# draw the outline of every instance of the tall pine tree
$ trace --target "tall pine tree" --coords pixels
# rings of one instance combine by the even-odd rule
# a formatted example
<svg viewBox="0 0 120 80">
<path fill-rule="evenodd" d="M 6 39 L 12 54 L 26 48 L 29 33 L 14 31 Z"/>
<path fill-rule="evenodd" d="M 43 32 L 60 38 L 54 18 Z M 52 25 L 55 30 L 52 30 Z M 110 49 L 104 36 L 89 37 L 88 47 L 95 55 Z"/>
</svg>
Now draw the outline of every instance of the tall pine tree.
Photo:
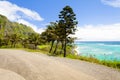
<svg viewBox="0 0 120 80">
<path fill-rule="evenodd" d="M 64 57 L 66 57 L 66 50 L 67 42 L 67 38 L 71 36 L 68 35 L 75 34 L 76 28 L 78 26 L 75 26 L 79 23 L 76 21 L 76 16 L 74 12 L 73 13 L 73 9 L 69 6 L 65 6 L 61 12 L 60 11 L 59 17 L 60 21 L 59 19 L 59 26 L 61 30 L 61 35 L 63 36 L 64 46 Z"/>
</svg>

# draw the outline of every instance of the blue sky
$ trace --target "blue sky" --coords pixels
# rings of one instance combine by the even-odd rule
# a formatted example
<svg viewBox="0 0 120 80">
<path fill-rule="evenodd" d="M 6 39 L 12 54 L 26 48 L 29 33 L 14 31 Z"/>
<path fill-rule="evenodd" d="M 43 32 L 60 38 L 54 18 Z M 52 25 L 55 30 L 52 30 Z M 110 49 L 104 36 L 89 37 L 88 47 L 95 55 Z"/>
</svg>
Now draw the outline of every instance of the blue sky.
<svg viewBox="0 0 120 80">
<path fill-rule="evenodd" d="M 67 5 L 71 6 L 77 16 L 76 16 L 79 23 L 78 26 L 78 31 L 77 31 L 75 36 L 82 39 L 83 41 L 94 40 L 112 40 L 119 41 L 120 39 L 119 34 L 120 36 L 120 32 L 116 31 L 119 29 L 120 29 L 120 0 L 28 0 L 4 0 L 0 1 L 0 14 L 2 14 L 8 17 L 9 20 L 14 21 L 21 23 L 23 23 L 30 26 L 36 31 L 40 33 L 46 28 L 45 26 L 50 22 L 54 21 L 59 20 L 58 17 L 59 13 L 62 9 L 64 7 Z M 109 36 L 112 35 L 114 36 Z M 99 38 L 98 36 L 99 34 Z M 113 33 L 115 34 L 112 34 Z"/>
<path fill-rule="evenodd" d="M 120 8 L 116 8 L 109 6 L 103 4 L 101 0 L 29 0 L 31 1 L 25 0 L 9 0 L 10 2 L 22 7 L 24 7 L 35 11 L 39 13 L 42 18 L 44 18 L 44 21 L 40 23 L 49 23 L 49 22 L 58 20 L 58 15 L 59 13 L 62 9 L 64 7 L 67 5 L 70 5 L 73 9 L 77 16 L 77 20 L 79 21 L 79 25 L 92 24 L 109 24 L 113 23 L 120 22 Z"/>
</svg>

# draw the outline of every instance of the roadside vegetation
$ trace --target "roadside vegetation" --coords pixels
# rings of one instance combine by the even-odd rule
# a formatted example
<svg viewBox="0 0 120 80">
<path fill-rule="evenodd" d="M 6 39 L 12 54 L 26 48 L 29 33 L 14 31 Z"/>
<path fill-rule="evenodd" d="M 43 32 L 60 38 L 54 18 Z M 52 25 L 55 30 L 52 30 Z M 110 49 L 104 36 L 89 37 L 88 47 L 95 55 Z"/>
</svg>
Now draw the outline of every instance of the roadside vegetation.
<svg viewBox="0 0 120 80">
<path fill-rule="evenodd" d="M 120 62 L 118 61 L 101 61 L 92 57 L 86 57 L 75 55 L 76 52 L 73 49 L 75 48 L 74 43 L 75 37 L 71 37 L 71 35 L 74 35 L 77 27 L 78 22 L 76 20 L 76 16 L 71 7 L 66 5 L 60 13 L 58 17 L 59 17 L 59 20 L 55 22 L 51 22 L 49 25 L 48 24 L 46 30 L 40 34 L 36 33 L 33 29 L 28 26 L 14 22 L 9 21 L 5 16 L 1 15 L 0 16 L 0 48 L 17 48 L 23 49 L 28 51 L 37 52 L 41 52 L 49 55 L 56 56 L 64 57 L 81 60 L 95 63 L 105 65 L 109 67 L 111 67 L 115 68 L 120 69 Z"/>
<path fill-rule="evenodd" d="M 94 63 L 103 65 L 117 69 L 120 71 L 120 61 L 115 61 L 117 60 L 112 61 L 104 60 L 99 60 L 91 56 L 90 57 L 84 56 L 80 56 L 79 54 L 79 56 L 74 54 L 70 54 L 66 57 L 72 59 L 76 59 L 80 60 Z"/>
</svg>

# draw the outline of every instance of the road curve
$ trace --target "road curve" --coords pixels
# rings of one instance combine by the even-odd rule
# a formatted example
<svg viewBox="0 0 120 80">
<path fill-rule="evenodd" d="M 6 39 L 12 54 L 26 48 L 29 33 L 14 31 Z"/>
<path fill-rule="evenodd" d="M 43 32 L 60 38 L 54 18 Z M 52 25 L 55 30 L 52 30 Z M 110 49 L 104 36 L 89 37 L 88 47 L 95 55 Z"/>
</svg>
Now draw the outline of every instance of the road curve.
<svg viewBox="0 0 120 80">
<path fill-rule="evenodd" d="M 0 74 L 2 73 L 6 73 L 4 72 L 6 71 L 1 71 L 2 69 L 7 70 L 9 70 L 9 73 L 15 73 L 10 75 L 17 75 L 19 79 L 15 79 L 17 80 L 120 80 L 120 72 L 119 72 L 116 70 L 103 66 L 87 62 L 76 60 L 74 60 L 63 58 L 49 56 L 42 54 L 35 54 L 31 52 L 27 52 L 22 50 L 18 50 L 4 49 L 0 49 Z M 7 71 L 6 74 L 4 74 L 4 76 L 9 77 Z M 1 80 L 9 80 L 9 79 L 0 79 Z M 14 80 L 14 79 L 10 79 L 12 80 Z M 1 78 L 1 74 L 0 77 Z"/>
<path fill-rule="evenodd" d="M 26 80 L 21 76 L 19 75 L 14 72 L 8 70 L 2 69 L 0 69 L 0 80 Z"/>
</svg>

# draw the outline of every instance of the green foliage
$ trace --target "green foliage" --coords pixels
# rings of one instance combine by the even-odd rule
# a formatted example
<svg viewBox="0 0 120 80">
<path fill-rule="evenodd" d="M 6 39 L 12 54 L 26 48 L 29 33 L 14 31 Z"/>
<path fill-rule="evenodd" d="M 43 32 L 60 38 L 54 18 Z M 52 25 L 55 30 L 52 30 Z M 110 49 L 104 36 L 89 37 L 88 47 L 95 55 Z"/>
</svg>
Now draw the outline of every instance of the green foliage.
<svg viewBox="0 0 120 80">
<path fill-rule="evenodd" d="M 41 49 L 42 49 L 50 47 L 50 45 L 39 45 L 38 48 Z"/>
<path fill-rule="evenodd" d="M 39 37 L 37 33 L 35 33 L 33 29 L 28 26 L 21 24 L 20 24 L 16 22 L 12 22 L 8 20 L 5 16 L 1 15 L 0 16 L 0 47 L 17 47 L 21 47 L 21 45 L 25 48 L 30 46 L 29 43 L 30 43 L 30 39 L 27 38 L 30 37 L 28 38 L 33 37 L 33 41 L 32 42 L 34 41 L 35 47 L 37 46 L 38 42 L 36 39 Z M 30 34 L 34 34 L 34 38 L 32 35 Z M 20 46 L 19 45 L 20 43 Z"/>
<path fill-rule="evenodd" d="M 73 13 L 73 9 L 69 6 L 65 6 L 61 12 L 60 11 L 59 18 L 60 18 L 59 23 L 59 27 L 62 33 L 62 37 L 64 42 L 64 57 L 66 57 L 66 46 L 68 42 L 72 42 L 73 41 L 68 39 L 73 39 L 68 35 L 75 34 L 76 28 L 78 26 L 76 26 L 78 22 L 76 21 L 76 17 L 74 16 L 76 16 L 74 12 Z"/>
<path fill-rule="evenodd" d="M 48 24 L 46 31 L 41 34 L 42 38 L 43 39 L 47 42 L 51 44 L 51 49 L 50 47 L 49 53 L 52 53 L 53 55 L 62 54 L 64 51 L 64 57 L 66 57 L 66 51 L 67 51 L 66 49 L 68 45 L 72 45 L 72 42 L 73 44 L 75 38 L 70 37 L 69 35 L 74 34 L 76 30 L 76 27 L 77 23 L 76 19 L 75 15 L 76 16 L 73 11 L 71 7 L 69 6 L 65 6 L 67 7 L 64 7 L 62 11 L 61 11 L 59 16 L 60 20 L 56 22 L 51 22 L 49 26 Z M 54 48 L 54 52 L 53 50 Z M 59 47 L 60 46 L 62 47 Z"/>
<path fill-rule="evenodd" d="M 31 33 L 29 37 L 28 38 L 29 42 L 31 45 L 32 47 L 32 43 L 34 45 L 33 49 L 37 49 L 37 45 L 40 45 L 41 43 L 41 39 L 40 34 L 35 33 Z"/>
<path fill-rule="evenodd" d="M 105 65 L 109 67 L 111 67 L 115 68 L 120 69 L 120 61 L 101 61 L 100 64 Z"/>
<path fill-rule="evenodd" d="M 102 61 L 95 58 L 91 56 L 91 57 L 80 56 L 72 54 L 68 54 L 67 57 L 68 58 L 81 60 L 90 62 L 99 64 L 103 65 L 114 68 L 119 69 L 120 69 L 120 61 L 108 61 L 102 60 Z"/>
<path fill-rule="evenodd" d="M 27 36 L 31 33 L 35 33 L 33 29 L 28 26 L 21 24 L 20 24 L 16 22 L 10 22 L 5 16 L 1 15 L 0 16 L 0 35 L 5 36 L 7 34 L 15 34 L 15 33 L 19 34 L 23 37 Z"/>
</svg>

